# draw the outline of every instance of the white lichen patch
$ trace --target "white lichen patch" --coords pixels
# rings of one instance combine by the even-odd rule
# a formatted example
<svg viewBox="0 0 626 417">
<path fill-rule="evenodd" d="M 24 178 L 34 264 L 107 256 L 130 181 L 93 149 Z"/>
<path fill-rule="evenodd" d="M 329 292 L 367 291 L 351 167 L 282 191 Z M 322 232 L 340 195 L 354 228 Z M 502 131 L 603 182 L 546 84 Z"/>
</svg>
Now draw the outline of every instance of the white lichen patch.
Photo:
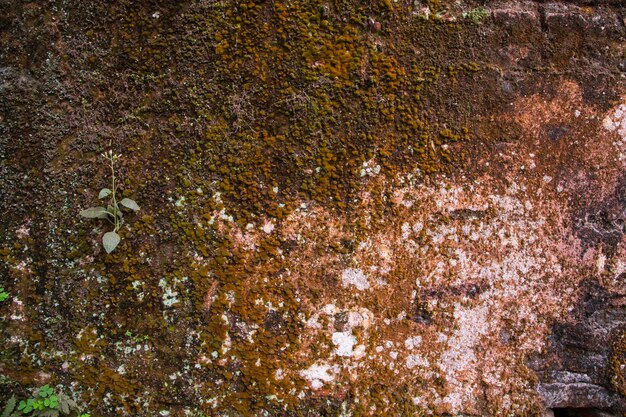
<svg viewBox="0 0 626 417">
<path fill-rule="evenodd" d="M 626 103 L 619 105 L 608 114 L 603 120 L 603 127 L 608 131 L 617 133 L 619 139 L 614 144 L 614 145 L 619 153 L 619 161 L 626 161 Z"/>
<path fill-rule="evenodd" d="M 370 285 L 368 277 L 365 275 L 361 269 L 347 268 L 342 273 L 342 282 L 344 286 L 355 286 L 358 290 L 363 291 L 369 289 Z"/>
<path fill-rule="evenodd" d="M 365 308 L 360 308 L 356 310 L 356 311 L 352 310 L 348 312 L 348 322 L 347 324 L 350 329 L 358 327 L 361 327 L 368 330 L 374 319 L 373 313 L 369 310 Z"/>
<path fill-rule="evenodd" d="M 364 162 L 362 167 L 360 171 L 360 175 L 361 177 L 370 176 L 375 176 L 379 174 L 381 170 L 381 166 L 378 164 L 372 159 Z"/>
<path fill-rule="evenodd" d="M 615 131 L 623 138 L 621 139 L 626 139 L 626 104 L 620 104 L 617 108 L 612 111 L 609 115 L 604 118 L 603 123 L 604 128 L 611 132 Z"/>
<path fill-rule="evenodd" d="M 412 350 L 419 347 L 420 346 L 422 341 L 422 337 L 420 336 L 415 336 L 405 340 L 404 345 L 407 350 Z"/>
<path fill-rule="evenodd" d="M 266 222 L 265 222 L 262 228 L 263 232 L 267 234 L 271 234 L 275 227 L 273 223 L 274 222 L 268 221 Z"/>
<path fill-rule="evenodd" d="M 426 368 L 430 365 L 428 361 L 424 358 L 418 354 L 411 354 L 406 357 L 405 364 L 408 369 L 412 369 L 416 367 L 422 367 Z"/>
<path fill-rule="evenodd" d="M 339 370 L 336 368 L 324 363 L 317 363 L 312 365 L 308 368 L 299 372 L 300 375 L 306 379 L 309 383 L 312 389 L 316 390 L 322 388 L 324 384 L 332 382 L 335 378 L 335 373 Z"/>
<path fill-rule="evenodd" d="M 444 369 L 447 382 L 456 388 L 443 400 L 448 403 L 454 411 L 460 410 L 464 402 L 471 398 L 472 392 L 470 388 L 477 378 L 476 351 L 479 343 L 488 330 L 488 326 L 492 323 L 488 314 L 489 310 L 487 306 L 482 305 L 472 309 L 468 309 L 457 305 L 454 311 L 454 317 L 456 321 L 457 327 L 448 340 L 448 347 L 443 353 L 439 361 L 439 366 Z"/>
<path fill-rule="evenodd" d="M 354 346 L 356 345 L 357 341 L 356 337 L 350 332 L 335 332 L 332 336 L 332 342 L 336 347 L 335 354 L 339 356 L 349 357 L 354 355 Z"/>
<path fill-rule="evenodd" d="M 165 278 L 162 278 L 159 282 L 159 286 L 163 289 L 162 300 L 164 307 L 170 307 L 177 303 L 181 301 L 177 298 L 178 292 L 173 290 L 169 287 Z"/>
</svg>

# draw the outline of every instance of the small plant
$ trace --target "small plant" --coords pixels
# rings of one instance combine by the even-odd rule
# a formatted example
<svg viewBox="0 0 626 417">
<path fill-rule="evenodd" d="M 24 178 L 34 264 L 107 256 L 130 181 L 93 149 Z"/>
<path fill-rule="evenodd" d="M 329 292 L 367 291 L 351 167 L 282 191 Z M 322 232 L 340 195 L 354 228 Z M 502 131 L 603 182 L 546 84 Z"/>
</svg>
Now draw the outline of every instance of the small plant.
<svg viewBox="0 0 626 417">
<path fill-rule="evenodd" d="M 478 7 L 462 14 L 462 17 L 465 19 L 471 20 L 473 23 L 480 24 L 485 18 L 489 16 L 489 12 L 486 8 L 482 7 Z"/>
<path fill-rule="evenodd" d="M 124 222 L 123 214 L 120 205 L 125 207 L 133 211 L 138 211 L 140 208 L 136 202 L 129 198 L 124 198 L 118 202 L 117 197 L 118 185 L 115 173 L 115 163 L 120 159 L 121 155 L 115 154 L 110 150 L 102 154 L 102 157 L 106 159 L 110 165 L 111 173 L 111 188 L 104 188 L 100 190 L 98 197 L 101 200 L 108 198 L 109 202 L 106 208 L 103 206 L 89 208 L 80 212 L 80 215 L 87 218 L 95 218 L 106 219 L 114 226 L 114 230 L 104 234 L 102 239 L 103 247 L 107 253 L 111 253 L 117 246 L 121 239 L 118 233 L 117 233 Z"/>
<path fill-rule="evenodd" d="M 34 417 L 57 417 L 63 415 L 78 415 L 81 417 L 89 417 L 88 413 L 79 415 L 77 403 L 68 396 L 62 393 L 57 393 L 49 385 L 46 385 L 34 390 L 31 398 L 17 402 L 16 396 L 12 396 L 8 401 L 0 417 L 15 417 L 27 415 Z"/>
<path fill-rule="evenodd" d="M 5 300 L 9 298 L 9 293 L 5 291 L 6 290 L 2 287 L 0 287 L 0 302 L 6 301 Z"/>
<path fill-rule="evenodd" d="M 126 331 L 125 334 L 125 336 L 129 338 L 129 340 L 135 343 L 139 343 L 144 342 L 149 340 L 149 336 L 146 335 L 142 337 L 143 336 L 132 335 L 134 334 L 130 331 Z"/>
</svg>

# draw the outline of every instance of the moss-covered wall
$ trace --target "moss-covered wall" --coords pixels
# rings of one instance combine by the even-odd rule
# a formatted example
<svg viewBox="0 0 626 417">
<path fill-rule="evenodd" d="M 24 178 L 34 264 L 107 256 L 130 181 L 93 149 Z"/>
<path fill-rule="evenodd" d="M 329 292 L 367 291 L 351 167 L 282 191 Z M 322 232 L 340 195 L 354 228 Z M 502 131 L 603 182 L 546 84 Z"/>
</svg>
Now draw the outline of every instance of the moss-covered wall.
<svg viewBox="0 0 626 417">
<path fill-rule="evenodd" d="M 529 356 L 542 351 L 554 320 L 563 319 L 579 298 L 578 282 L 591 276 L 616 293 L 624 290 L 622 182 L 626 141 L 624 9 L 617 4 L 381 1 L 0 1 L 0 226 L 0 283 L 11 296 L 0 304 L 2 334 L 0 398 L 49 382 L 72 394 L 97 416 L 212 415 L 218 416 L 453 415 L 528 416 L 542 412 L 534 372 L 526 366 Z M 98 190 L 109 184 L 108 169 L 99 153 L 110 149 L 122 155 L 118 168 L 124 196 L 136 199 L 142 211 L 127 215 L 119 248 L 107 255 L 99 242 L 109 224 L 80 218 L 79 211 L 96 203 Z M 621 339 L 617 335 L 611 369 L 619 370 Z M 623 375 L 614 377 L 614 386 L 623 394 Z"/>
</svg>

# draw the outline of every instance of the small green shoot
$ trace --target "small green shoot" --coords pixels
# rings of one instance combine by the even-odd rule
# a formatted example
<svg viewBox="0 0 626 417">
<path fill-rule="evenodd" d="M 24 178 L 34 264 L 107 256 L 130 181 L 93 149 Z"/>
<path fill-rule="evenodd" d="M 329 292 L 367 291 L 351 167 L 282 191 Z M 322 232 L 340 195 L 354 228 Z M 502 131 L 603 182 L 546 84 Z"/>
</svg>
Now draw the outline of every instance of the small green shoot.
<svg viewBox="0 0 626 417">
<path fill-rule="evenodd" d="M 8 299 L 9 297 L 9 293 L 5 291 L 6 290 L 2 287 L 0 287 L 0 302 L 2 302 Z"/>
<path fill-rule="evenodd" d="M 32 397 L 18 402 L 15 396 L 12 396 L 7 402 L 0 416 L 1 417 L 22 417 L 26 415 L 33 417 L 58 417 L 63 415 L 70 416 L 89 417 L 88 413 L 79 414 L 77 403 L 71 398 L 61 392 L 57 392 L 47 384 L 33 391 Z"/>
<path fill-rule="evenodd" d="M 485 18 L 489 16 L 489 10 L 483 7 L 478 7 L 462 14 L 463 18 L 471 21 L 476 24 L 480 24 Z"/>
<path fill-rule="evenodd" d="M 106 219 L 113 225 L 114 229 L 104 234 L 102 239 L 103 247 L 107 253 L 111 253 L 117 246 L 121 239 L 118 232 L 124 221 L 123 214 L 120 205 L 134 211 L 139 211 L 140 208 L 136 202 L 129 198 L 123 198 L 119 202 L 117 198 L 118 184 L 115 171 L 115 163 L 120 159 L 121 155 L 115 154 L 110 150 L 100 155 L 108 161 L 111 171 L 111 188 L 104 188 L 100 190 L 98 197 L 100 200 L 109 199 L 107 206 L 100 206 L 89 208 L 80 212 L 80 215 L 87 218 L 93 218 Z"/>
</svg>

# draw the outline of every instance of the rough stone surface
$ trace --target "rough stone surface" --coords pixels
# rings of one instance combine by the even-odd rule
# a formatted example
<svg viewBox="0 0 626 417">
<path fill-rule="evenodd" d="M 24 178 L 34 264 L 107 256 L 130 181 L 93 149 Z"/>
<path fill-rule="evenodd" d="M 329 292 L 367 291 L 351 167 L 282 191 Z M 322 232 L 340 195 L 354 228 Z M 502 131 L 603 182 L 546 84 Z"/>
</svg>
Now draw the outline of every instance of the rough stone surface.
<svg viewBox="0 0 626 417">
<path fill-rule="evenodd" d="M 532 360 L 532 367 L 537 370 L 541 382 L 538 389 L 547 406 L 554 408 L 592 408 L 616 410 L 623 413 L 626 409 L 626 402 L 623 396 L 614 392 L 612 382 L 617 381 L 624 371 L 621 361 L 616 376 L 614 372 L 616 348 L 615 341 L 620 339 L 626 327 L 626 298 L 622 295 L 608 292 L 596 282 L 588 281 L 581 284 L 582 299 L 568 318 L 567 322 L 554 324 L 546 355 Z"/>
<path fill-rule="evenodd" d="M 621 1 L 289 1 L 0 1 L 0 284 L 10 296 L 0 303 L 0 401 L 47 383 L 75 398 L 94 416 L 508 416 L 622 415 L 626 410 L 626 11 Z M 99 154 L 109 149 L 122 155 L 118 167 L 122 196 L 135 198 L 142 210 L 127 214 L 119 247 L 109 255 L 100 248 L 107 222 L 80 218 L 78 212 L 97 203 L 98 191 L 109 184 L 109 171 Z"/>
</svg>

